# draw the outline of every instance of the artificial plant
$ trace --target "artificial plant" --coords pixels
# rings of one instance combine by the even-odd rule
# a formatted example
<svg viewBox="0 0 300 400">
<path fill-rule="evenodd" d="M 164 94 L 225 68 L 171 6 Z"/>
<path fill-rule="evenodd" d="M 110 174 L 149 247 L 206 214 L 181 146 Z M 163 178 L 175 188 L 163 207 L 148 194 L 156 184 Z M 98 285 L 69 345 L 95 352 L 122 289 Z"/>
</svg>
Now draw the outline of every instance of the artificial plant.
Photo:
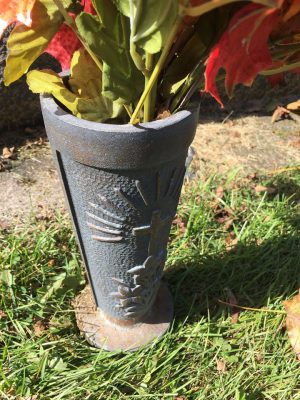
<svg viewBox="0 0 300 400">
<path fill-rule="evenodd" d="M 232 0 L 88 0 L 13 0 L 9 2 L 0 0 L 0 33 L 11 23 L 18 21 L 8 40 L 8 54 L 3 80 L 7 86 L 27 72 L 27 81 L 32 92 L 51 94 L 75 116 L 93 121 L 130 123 L 147 122 L 157 118 L 161 111 L 172 113 L 186 106 L 193 93 L 203 89 L 212 94 L 222 105 L 216 82 L 225 78 L 226 91 L 231 96 L 236 83 L 251 85 L 257 74 L 276 75 L 286 71 L 300 71 L 300 0 L 256 0 L 252 2 Z M 70 71 L 64 78 L 50 70 L 29 70 L 32 64 L 43 52 L 48 52 L 60 62 L 63 71 Z"/>
</svg>

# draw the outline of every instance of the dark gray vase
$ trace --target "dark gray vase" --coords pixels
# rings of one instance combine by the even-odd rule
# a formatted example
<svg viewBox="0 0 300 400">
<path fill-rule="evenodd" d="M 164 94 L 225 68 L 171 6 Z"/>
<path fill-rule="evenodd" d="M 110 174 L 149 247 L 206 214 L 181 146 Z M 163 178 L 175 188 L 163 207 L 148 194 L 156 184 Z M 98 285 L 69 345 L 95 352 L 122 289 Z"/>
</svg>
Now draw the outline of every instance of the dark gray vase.
<svg viewBox="0 0 300 400">
<path fill-rule="evenodd" d="M 162 335 L 168 328 L 173 316 L 172 300 L 168 290 L 160 281 L 167 255 L 167 246 L 172 220 L 175 214 L 186 169 L 185 163 L 188 149 L 194 137 L 198 119 L 198 108 L 194 107 L 189 111 L 182 111 L 166 119 L 134 126 L 95 123 L 79 119 L 63 111 L 50 96 L 41 96 L 41 103 L 45 126 L 57 164 L 90 284 L 76 299 L 75 306 L 78 326 L 92 345 L 109 350 L 133 350 Z"/>
</svg>

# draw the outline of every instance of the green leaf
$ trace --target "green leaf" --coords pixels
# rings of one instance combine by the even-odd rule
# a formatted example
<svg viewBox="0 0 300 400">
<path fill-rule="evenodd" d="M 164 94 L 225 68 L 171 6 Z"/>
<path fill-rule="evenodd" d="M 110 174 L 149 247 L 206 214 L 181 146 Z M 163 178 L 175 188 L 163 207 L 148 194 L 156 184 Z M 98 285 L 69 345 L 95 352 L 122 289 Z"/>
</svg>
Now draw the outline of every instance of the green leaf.
<svg viewBox="0 0 300 400">
<path fill-rule="evenodd" d="M 178 90 L 181 85 L 177 85 L 178 82 L 181 82 L 186 79 L 188 75 L 195 67 L 201 58 L 204 53 L 206 49 L 201 37 L 196 33 L 189 39 L 183 49 L 174 60 L 170 66 L 167 70 L 163 78 L 163 82 L 162 91 L 164 98 L 168 98 L 171 93 L 177 93 L 173 91 L 175 86 Z"/>
<path fill-rule="evenodd" d="M 32 70 L 27 75 L 27 82 L 31 91 L 34 93 L 51 94 L 59 101 L 64 105 L 75 115 L 77 114 L 77 96 L 66 88 L 61 77 L 57 74 L 51 70 Z"/>
<path fill-rule="evenodd" d="M 130 0 L 113 0 L 113 1 L 115 5 L 122 14 L 128 17 L 130 17 Z"/>
<path fill-rule="evenodd" d="M 112 100 L 121 103 L 131 104 L 135 102 L 139 97 L 143 89 L 144 78 L 142 74 L 135 66 L 130 55 L 130 23 L 129 19 L 122 15 L 110 1 L 104 0 L 94 0 L 93 3 L 98 15 L 94 16 L 86 13 L 82 13 L 76 18 L 76 22 L 79 32 L 85 39 L 90 48 L 97 57 L 103 61 L 103 82 L 102 91 L 103 95 Z"/>
<path fill-rule="evenodd" d="M 32 63 L 42 54 L 60 27 L 63 22 L 63 18 L 53 0 L 37 0 L 32 11 L 32 26 L 29 28 L 22 24 L 18 24 L 13 30 L 10 36 L 7 44 L 8 50 L 8 56 L 4 73 L 4 82 L 7 86 L 20 78 L 23 74 L 27 72 Z M 65 1 L 65 4 L 70 3 L 70 1 Z"/>
<path fill-rule="evenodd" d="M 9 287 L 13 286 L 14 282 L 14 277 L 9 269 L 3 269 L 0 273 L 0 283 L 4 284 L 8 287 Z"/>
<path fill-rule="evenodd" d="M 131 41 L 138 47 L 151 54 L 158 53 L 163 48 L 167 38 L 176 20 L 178 14 L 179 4 L 178 0 L 165 0 L 161 1 L 153 0 L 130 0 L 132 5 L 131 13 L 132 17 L 131 24 Z"/>
<path fill-rule="evenodd" d="M 93 121 L 103 122 L 108 120 L 117 118 L 122 116 L 124 109 L 122 105 L 114 102 L 101 94 L 102 82 L 102 73 L 86 51 L 82 48 L 74 53 L 71 65 L 71 76 L 68 83 L 72 92 L 80 97 L 77 104 L 77 114 L 82 118 Z"/>
<path fill-rule="evenodd" d="M 81 97 L 93 98 L 99 96 L 101 93 L 101 88 L 102 76 L 101 72 L 98 67 L 93 61 L 87 52 L 82 48 L 81 48 L 75 52 L 72 58 L 70 70 L 71 70 L 71 75 L 68 84 L 72 92 L 78 96 Z"/>
<path fill-rule="evenodd" d="M 182 87 L 188 78 L 189 77 L 186 77 L 181 80 L 177 82 L 170 86 L 169 90 L 169 94 L 176 94 L 178 90 Z"/>
<path fill-rule="evenodd" d="M 48 361 L 48 365 L 50 369 L 54 369 L 55 371 L 60 372 L 64 371 L 68 369 L 68 364 L 60 357 L 58 356 L 53 358 Z"/>
<path fill-rule="evenodd" d="M 57 74 L 50 70 L 36 71 L 30 71 L 27 75 L 27 82 L 31 90 L 35 93 L 42 93 L 51 94 L 61 103 L 76 116 L 83 119 L 99 122 L 104 122 L 111 119 L 122 117 L 123 107 L 104 97 L 101 93 L 102 80 L 101 79 L 101 72 L 83 48 L 74 53 L 71 66 L 71 77 L 68 82 L 70 89 L 66 87 L 61 77 Z"/>
<path fill-rule="evenodd" d="M 169 98 L 170 95 L 174 94 L 178 91 L 187 90 L 192 83 L 188 78 L 196 67 L 199 73 L 194 74 L 197 80 L 200 77 L 207 55 L 212 47 L 218 40 L 227 26 L 232 16 L 241 6 L 235 4 L 231 4 L 210 12 L 198 19 L 191 32 L 190 37 L 186 39 L 181 47 L 177 49 L 177 54 L 166 70 L 159 91 L 165 100 Z M 189 86 L 177 84 L 185 80 Z"/>
</svg>

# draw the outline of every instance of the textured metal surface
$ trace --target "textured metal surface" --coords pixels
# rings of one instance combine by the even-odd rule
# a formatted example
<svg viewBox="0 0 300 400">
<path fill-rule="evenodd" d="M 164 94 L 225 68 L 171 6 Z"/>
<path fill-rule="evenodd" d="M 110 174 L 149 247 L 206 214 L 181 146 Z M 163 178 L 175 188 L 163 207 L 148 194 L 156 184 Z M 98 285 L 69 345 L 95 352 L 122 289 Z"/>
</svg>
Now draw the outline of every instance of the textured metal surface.
<svg viewBox="0 0 300 400">
<path fill-rule="evenodd" d="M 108 317 L 120 320 L 139 321 L 148 314 L 155 301 L 167 254 L 166 249 L 172 220 L 175 214 L 185 171 L 185 163 L 188 147 L 193 138 L 197 122 L 197 109 L 192 112 L 185 111 L 164 121 L 157 121 L 137 127 L 129 126 L 113 126 L 82 121 L 65 113 L 50 98 L 42 98 L 42 107 L 47 131 L 60 172 L 81 250 L 97 305 Z M 115 168 L 111 168 L 113 157 L 115 161 Z M 82 137 L 87 138 L 84 145 Z M 165 136 L 162 142 L 162 131 Z"/>
<path fill-rule="evenodd" d="M 168 329 L 173 317 L 173 307 L 171 294 L 165 285 L 161 285 L 154 303 L 149 313 L 139 323 L 133 324 L 129 322 L 121 324 L 117 321 L 110 319 L 100 310 L 96 308 L 89 285 L 77 296 L 74 302 L 75 313 L 78 327 L 84 335 L 86 339 L 92 346 L 109 351 L 116 351 L 121 350 L 134 351 L 143 346 L 148 345 L 152 341 L 162 336 Z"/>
<path fill-rule="evenodd" d="M 41 101 L 43 115 L 46 127 L 49 132 L 51 142 L 53 147 L 62 154 L 67 155 L 79 162 L 92 167 L 119 170 L 149 168 L 181 157 L 186 157 L 187 150 L 193 139 L 198 121 L 198 108 L 194 107 L 192 111 L 182 111 L 166 119 L 138 125 L 118 125 L 97 123 L 79 119 L 61 109 L 50 97 L 42 96 Z"/>
</svg>

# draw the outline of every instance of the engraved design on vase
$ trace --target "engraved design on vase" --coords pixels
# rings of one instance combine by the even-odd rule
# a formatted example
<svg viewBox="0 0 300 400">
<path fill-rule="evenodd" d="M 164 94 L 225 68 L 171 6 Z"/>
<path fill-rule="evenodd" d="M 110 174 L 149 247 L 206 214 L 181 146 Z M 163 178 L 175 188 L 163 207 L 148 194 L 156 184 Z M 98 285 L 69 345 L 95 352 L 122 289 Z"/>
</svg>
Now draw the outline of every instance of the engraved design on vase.
<svg viewBox="0 0 300 400">
<path fill-rule="evenodd" d="M 108 210 L 99 204 L 89 202 L 89 206 L 93 209 L 93 212 L 86 212 L 88 218 L 87 223 L 92 232 L 91 238 L 97 241 L 110 243 L 114 243 L 119 242 L 123 240 L 123 232 L 125 219 L 117 214 Z M 103 204 L 107 205 L 110 201 L 104 196 L 98 195 L 99 199 Z M 114 207 L 112 203 L 110 204 Z"/>
<path fill-rule="evenodd" d="M 145 315 L 152 305 L 155 299 L 160 283 L 163 274 L 163 270 L 167 255 L 166 246 L 172 221 L 175 212 L 164 214 L 161 208 L 155 208 L 158 204 L 162 204 L 169 200 L 176 204 L 179 196 L 186 169 L 183 167 L 178 169 L 174 168 L 164 190 L 160 172 L 156 174 L 155 184 L 156 194 L 155 193 L 156 201 L 152 204 L 140 181 L 135 182 L 137 190 L 143 202 L 146 209 L 153 209 L 149 225 L 139 226 L 132 228 L 132 235 L 137 238 L 143 236 L 148 236 L 148 254 L 146 259 L 142 265 L 135 266 L 127 271 L 133 278 L 133 284 L 129 285 L 121 279 L 113 277 L 113 281 L 117 283 L 117 291 L 109 294 L 118 301 L 115 307 L 123 309 L 127 318 L 136 319 Z M 127 202 L 136 208 L 128 198 L 126 197 Z"/>
</svg>

